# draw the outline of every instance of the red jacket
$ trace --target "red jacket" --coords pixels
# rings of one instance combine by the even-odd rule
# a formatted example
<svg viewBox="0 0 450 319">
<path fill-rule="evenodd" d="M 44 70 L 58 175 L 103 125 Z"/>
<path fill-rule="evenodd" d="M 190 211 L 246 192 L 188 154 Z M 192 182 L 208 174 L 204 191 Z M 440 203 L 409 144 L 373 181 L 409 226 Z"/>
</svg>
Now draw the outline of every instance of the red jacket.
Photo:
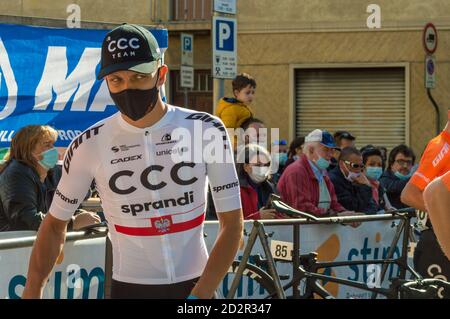
<svg viewBox="0 0 450 319">
<path fill-rule="evenodd" d="M 252 219 L 253 220 L 257 220 L 262 219 L 259 212 L 258 195 L 257 190 L 249 183 L 245 177 L 241 177 L 239 180 L 240 184 L 241 200 L 244 218 L 246 220 Z M 263 194 L 263 198 L 269 198 L 270 194 L 275 193 L 276 191 L 274 185 L 269 181 L 265 181 L 259 186 Z M 283 218 L 281 215 L 277 213 L 277 218 Z"/>
<path fill-rule="evenodd" d="M 331 211 L 318 207 L 319 197 L 319 183 L 310 165 L 306 155 L 302 155 L 299 160 L 296 161 L 286 168 L 278 183 L 278 191 L 282 200 L 294 208 L 321 217 L 328 216 Z M 335 212 L 339 212 L 346 211 L 344 207 L 338 203 L 336 194 L 332 183 L 328 176 L 325 173 L 324 179 L 331 197 L 331 202 L 330 209 Z"/>
<path fill-rule="evenodd" d="M 254 187 L 248 186 L 242 186 L 240 187 L 241 195 L 241 200 L 244 217 L 245 220 L 252 219 L 256 220 L 261 218 L 260 217 L 258 206 L 258 196 L 256 190 L 252 188 Z"/>
</svg>

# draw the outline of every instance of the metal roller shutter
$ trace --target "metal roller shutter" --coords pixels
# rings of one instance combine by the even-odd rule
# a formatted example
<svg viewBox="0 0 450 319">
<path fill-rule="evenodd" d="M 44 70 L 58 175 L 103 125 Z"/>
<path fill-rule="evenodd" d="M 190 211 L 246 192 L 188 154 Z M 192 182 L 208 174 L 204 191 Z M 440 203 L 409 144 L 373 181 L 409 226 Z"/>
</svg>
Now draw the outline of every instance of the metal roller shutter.
<svg viewBox="0 0 450 319">
<path fill-rule="evenodd" d="M 357 146 L 361 147 L 368 144 L 386 147 L 390 150 L 397 145 L 406 142 L 406 106 L 405 83 L 405 68 L 392 67 L 394 68 L 346 68 L 324 69 L 296 69 L 296 136 L 303 136 L 317 128 L 325 129 L 332 133 L 339 130 L 348 130 L 357 137 Z"/>
</svg>

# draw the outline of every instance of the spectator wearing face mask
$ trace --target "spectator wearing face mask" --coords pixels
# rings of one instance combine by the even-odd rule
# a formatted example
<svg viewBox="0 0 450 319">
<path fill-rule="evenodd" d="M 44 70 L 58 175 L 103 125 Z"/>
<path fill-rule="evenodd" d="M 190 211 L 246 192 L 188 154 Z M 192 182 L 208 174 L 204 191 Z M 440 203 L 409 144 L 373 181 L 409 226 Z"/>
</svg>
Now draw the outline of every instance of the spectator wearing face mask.
<svg viewBox="0 0 450 319">
<path fill-rule="evenodd" d="M 372 192 L 372 186 L 368 179 L 363 173 L 364 166 L 361 154 L 355 147 L 345 147 L 340 153 L 338 164 L 339 165 L 329 172 L 330 179 L 333 183 L 336 193 L 338 201 L 345 209 L 352 211 L 362 212 L 366 214 L 374 214 L 378 211 L 378 207 L 373 199 Z"/>
<path fill-rule="evenodd" d="M 49 209 L 50 204 L 55 193 L 59 196 L 56 190 L 60 175 L 54 168 L 58 160 L 58 152 L 54 145 L 57 138 L 57 131 L 48 126 L 32 125 L 23 128 L 16 133 L 12 139 L 10 153 L 5 163 L 0 166 L 0 231 L 38 230 L 40 225 Z M 77 229 L 98 222 L 100 217 L 90 212 L 82 212 L 73 218 L 69 226 Z"/>
<path fill-rule="evenodd" d="M 371 145 L 369 145 L 361 149 L 363 159 L 364 169 L 364 173 L 368 179 L 371 185 L 372 189 L 372 196 L 377 206 L 379 211 L 384 210 L 390 210 L 395 209 L 390 203 L 387 197 L 385 189 L 380 184 L 379 180 L 383 173 L 383 166 L 384 166 L 382 154 L 380 150 Z"/>
<path fill-rule="evenodd" d="M 287 218 L 273 209 L 267 209 L 266 206 L 271 194 L 275 193 L 275 187 L 269 180 L 271 165 L 271 157 L 268 151 L 264 148 L 255 144 L 248 144 L 238 154 L 236 167 L 240 185 L 241 197 L 244 219 L 264 219 Z"/>
<path fill-rule="evenodd" d="M 347 216 L 360 215 L 352 211 L 348 211 L 338 202 L 334 187 L 328 176 L 326 169 L 328 168 L 334 149 L 337 147 L 331 134 L 325 131 L 319 130 L 315 130 L 306 137 L 302 156 L 285 170 L 278 184 L 278 190 L 283 201 L 294 208 L 320 217 L 331 216 Z M 353 224 L 354 228 L 359 224 Z"/>
<path fill-rule="evenodd" d="M 400 145 L 391 150 L 389 156 L 389 160 L 387 170 L 385 171 L 380 179 L 381 184 L 386 190 L 387 195 L 392 205 L 398 209 L 408 207 L 401 202 L 401 194 L 414 172 L 413 167 L 414 166 L 416 157 L 412 149 L 405 145 Z"/>
</svg>

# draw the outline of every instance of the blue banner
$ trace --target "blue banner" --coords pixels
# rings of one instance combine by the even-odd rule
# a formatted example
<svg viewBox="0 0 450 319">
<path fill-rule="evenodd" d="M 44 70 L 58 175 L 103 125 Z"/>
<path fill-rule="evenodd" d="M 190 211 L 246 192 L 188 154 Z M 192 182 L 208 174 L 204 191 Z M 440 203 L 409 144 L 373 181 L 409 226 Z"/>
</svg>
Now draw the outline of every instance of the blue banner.
<svg viewBox="0 0 450 319">
<path fill-rule="evenodd" d="M 59 136 L 55 146 L 66 147 L 74 137 L 96 122 L 117 112 L 110 95 L 105 81 L 95 79 L 100 66 L 101 43 L 108 30 L 63 29 L 0 24 L 0 147 L 8 147 L 12 137 L 19 129 L 29 124 L 49 125 L 58 130 Z M 163 53 L 168 46 L 168 33 L 166 29 L 150 29 L 157 40 Z"/>
</svg>

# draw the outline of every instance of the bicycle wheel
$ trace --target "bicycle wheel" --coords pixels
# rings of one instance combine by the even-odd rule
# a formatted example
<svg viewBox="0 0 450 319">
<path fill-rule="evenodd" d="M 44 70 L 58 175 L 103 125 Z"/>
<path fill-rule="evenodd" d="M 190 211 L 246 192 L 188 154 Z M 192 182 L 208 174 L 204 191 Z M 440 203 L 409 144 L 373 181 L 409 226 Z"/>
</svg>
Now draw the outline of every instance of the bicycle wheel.
<svg viewBox="0 0 450 319">
<path fill-rule="evenodd" d="M 238 288 L 233 299 L 263 299 L 266 297 L 275 293 L 275 286 L 270 275 L 262 269 L 252 264 L 247 264 L 239 282 Z M 225 299 L 227 296 L 232 283 L 234 279 L 240 263 L 239 261 L 234 261 L 224 279 L 219 287 L 216 291 L 216 297 L 220 299 Z"/>
</svg>

